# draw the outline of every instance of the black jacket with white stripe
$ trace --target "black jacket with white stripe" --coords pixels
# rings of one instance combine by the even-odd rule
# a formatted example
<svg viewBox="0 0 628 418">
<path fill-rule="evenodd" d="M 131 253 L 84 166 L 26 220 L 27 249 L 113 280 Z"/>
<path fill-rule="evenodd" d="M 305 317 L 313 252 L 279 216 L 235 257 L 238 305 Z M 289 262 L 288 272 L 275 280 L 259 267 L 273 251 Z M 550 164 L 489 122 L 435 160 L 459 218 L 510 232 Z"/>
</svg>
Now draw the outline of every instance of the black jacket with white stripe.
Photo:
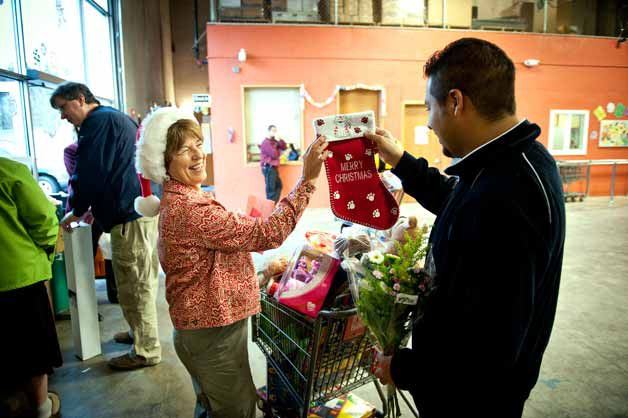
<svg viewBox="0 0 628 418">
<path fill-rule="evenodd" d="M 521 409 L 537 380 L 543 355 L 549 340 L 555 316 L 561 271 L 565 233 L 565 218 L 562 185 L 555 161 L 542 144 L 536 141 L 541 128 L 524 120 L 506 133 L 476 150 L 445 171 L 450 177 L 442 175 L 437 169 L 429 168 L 426 159 L 415 159 L 406 152 L 393 172 L 402 180 L 404 191 L 437 216 L 431 235 L 431 261 L 425 265 L 434 276 L 437 288 L 426 303 L 423 318 L 415 322 L 411 349 L 400 350 L 393 357 L 390 371 L 397 386 L 410 391 L 423 417 L 454 417 L 477 413 L 487 417 L 521 416 Z"/>
</svg>

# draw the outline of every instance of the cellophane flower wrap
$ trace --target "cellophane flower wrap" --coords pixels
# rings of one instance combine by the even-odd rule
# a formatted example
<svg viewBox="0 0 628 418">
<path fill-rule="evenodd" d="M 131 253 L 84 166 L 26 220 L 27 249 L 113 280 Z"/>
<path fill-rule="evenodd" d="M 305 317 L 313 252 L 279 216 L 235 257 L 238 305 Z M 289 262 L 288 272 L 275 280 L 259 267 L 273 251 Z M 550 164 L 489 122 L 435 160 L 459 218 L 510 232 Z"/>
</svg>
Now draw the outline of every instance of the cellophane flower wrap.
<svg viewBox="0 0 628 418">
<path fill-rule="evenodd" d="M 362 255 L 361 259 L 349 258 L 342 261 L 342 266 L 348 273 L 352 292 L 359 316 L 366 326 L 379 351 L 386 355 L 392 355 L 399 348 L 407 343 L 413 322 L 422 316 L 425 301 L 434 289 L 434 283 L 423 267 L 428 250 L 428 229 L 425 225 L 415 237 L 406 234 L 404 243 L 396 243 L 396 254 L 385 252 L 381 249 L 374 249 Z M 400 412 L 395 388 L 391 385 L 388 389 L 389 402 L 387 416 L 399 416 Z"/>
</svg>

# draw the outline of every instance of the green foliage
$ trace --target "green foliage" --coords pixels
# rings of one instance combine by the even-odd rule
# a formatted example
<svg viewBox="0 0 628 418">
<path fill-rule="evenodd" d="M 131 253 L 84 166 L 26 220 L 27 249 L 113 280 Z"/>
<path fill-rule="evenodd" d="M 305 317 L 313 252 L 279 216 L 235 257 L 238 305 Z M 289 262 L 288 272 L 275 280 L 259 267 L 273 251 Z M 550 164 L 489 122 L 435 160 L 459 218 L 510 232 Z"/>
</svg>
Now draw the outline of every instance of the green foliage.
<svg viewBox="0 0 628 418">
<path fill-rule="evenodd" d="M 410 316 L 416 306 L 397 302 L 397 294 L 417 296 L 420 301 L 422 294 L 421 285 L 424 281 L 424 275 L 422 271 L 422 263 L 427 252 L 427 227 L 423 227 L 417 237 L 411 237 L 406 233 L 406 240 L 404 244 L 397 243 L 397 255 L 391 254 L 382 254 L 376 251 L 367 254 L 363 262 L 366 271 L 365 275 L 358 283 L 359 298 L 357 303 L 358 313 L 374 337 L 380 349 L 386 353 L 391 353 L 400 346 L 410 330 Z"/>
</svg>

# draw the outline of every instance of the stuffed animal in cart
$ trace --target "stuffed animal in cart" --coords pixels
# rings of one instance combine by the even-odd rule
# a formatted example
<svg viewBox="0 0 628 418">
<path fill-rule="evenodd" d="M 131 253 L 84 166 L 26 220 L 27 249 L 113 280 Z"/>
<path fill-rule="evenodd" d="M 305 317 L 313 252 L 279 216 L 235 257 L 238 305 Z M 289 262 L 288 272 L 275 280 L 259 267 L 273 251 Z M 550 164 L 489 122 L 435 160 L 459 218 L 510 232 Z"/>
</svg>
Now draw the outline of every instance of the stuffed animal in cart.
<svg viewBox="0 0 628 418">
<path fill-rule="evenodd" d="M 368 233 L 363 227 L 355 226 L 344 230 L 341 235 L 334 242 L 334 248 L 337 254 L 341 255 L 344 258 L 351 257 L 371 251 L 371 244 Z"/>
<path fill-rule="evenodd" d="M 416 237 L 421 232 L 418 226 L 418 221 L 416 216 L 411 216 L 406 219 L 400 219 L 391 231 L 391 239 L 386 243 L 385 250 L 386 253 L 395 254 L 397 253 L 397 243 L 402 244 L 406 242 L 408 236 L 412 238 Z"/>
<path fill-rule="evenodd" d="M 280 256 L 269 261 L 264 269 L 258 273 L 260 289 L 264 287 L 271 281 L 284 273 L 287 268 L 288 262 L 285 256 Z"/>
</svg>

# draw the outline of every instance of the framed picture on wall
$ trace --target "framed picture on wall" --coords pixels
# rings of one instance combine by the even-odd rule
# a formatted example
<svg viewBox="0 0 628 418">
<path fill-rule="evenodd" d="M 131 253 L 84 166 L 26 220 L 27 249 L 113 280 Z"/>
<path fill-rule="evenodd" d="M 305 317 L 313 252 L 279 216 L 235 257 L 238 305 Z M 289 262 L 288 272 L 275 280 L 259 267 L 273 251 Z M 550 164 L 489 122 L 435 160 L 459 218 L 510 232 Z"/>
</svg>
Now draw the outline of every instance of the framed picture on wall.
<svg viewBox="0 0 628 418">
<path fill-rule="evenodd" d="M 602 120 L 600 123 L 599 146 L 602 147 L 628 147 L 628 120 Z"/>
<path fill-rule="evenodd" d="M 269 134 L 269 129 L 271 125 L 276 127 L 276 138 L 285 140 L 287 148 L 280 160 L 282 164 L 294 163 L 296 155 L 301 156 L 303 148 L 303 112 L 301 104 L 302 100 L 298 86 L 242 86 L 243 106 L 243 117 L 245 145 L 245 162 L 254 164 L 260 161 L 260 146 L 262 142 Z"/>
</svg>

